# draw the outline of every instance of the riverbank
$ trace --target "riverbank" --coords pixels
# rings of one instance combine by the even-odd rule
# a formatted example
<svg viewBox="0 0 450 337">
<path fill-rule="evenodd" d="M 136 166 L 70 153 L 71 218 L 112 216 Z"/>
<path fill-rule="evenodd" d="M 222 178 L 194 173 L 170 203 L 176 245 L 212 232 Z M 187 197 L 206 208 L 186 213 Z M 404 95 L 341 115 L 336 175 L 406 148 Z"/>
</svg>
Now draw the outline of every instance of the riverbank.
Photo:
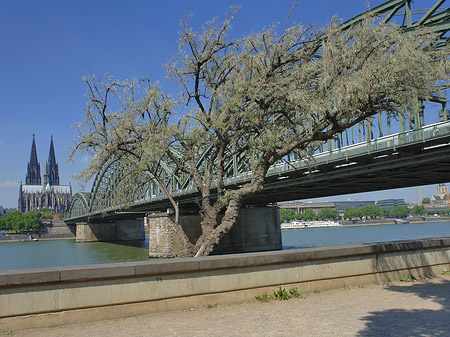
<svg viewBox="0 0 450 337">
<path fill-rule="evenodd" d="M 350 287 L 327 291 L 313 291 L 303 294 L 303 298 L 263 303 L 252 300 L 239 304 L 206 306 L 169 312 L 160 312 L 139 316 L 119 318 L 88 323 L 80 323 L 51 328 L 11 331 L 12 336 L 31 337 L 44 337 L 106 336 L 112 337 L 131 336 L 235 336 L 239 335 L 250 336 L 331 336 L 444 336 L 450 333 L 448 325 L 450 318 L 450 275 L 442 275 L 429 279 L 425 279 L 412 282 L 395 282 L 389 285 L 378 285 Z"/>
<path fill-rule="evenodd" d="M 343 220 L 339 221 L 342 225 L 347 227 L 358 226 L 369 226 L 390 225 L 399 224 L 394 221 L 398 219 L 390 218 L 379 218 L 381 219 L 359 220 Z M 425 217 L 409 217 L 402 219 L 406 223 L 421 223 L 442 222 L 450 222 L 450 216 L 441 216 L 437 217 L 431 216 Z"/>
<path fill-rule="evenodd" d="M 75 232 L 76 230 L 74 225 L 66 225 L 64 221 L 58 220 L 45 220 L 40 228 L 39 232 L 35 233 L 8 234 L 0 236 L 0 242 L 10 242 L 33 241 L 60 240 L 68 240 L 75 239 Z"/>
</svg>

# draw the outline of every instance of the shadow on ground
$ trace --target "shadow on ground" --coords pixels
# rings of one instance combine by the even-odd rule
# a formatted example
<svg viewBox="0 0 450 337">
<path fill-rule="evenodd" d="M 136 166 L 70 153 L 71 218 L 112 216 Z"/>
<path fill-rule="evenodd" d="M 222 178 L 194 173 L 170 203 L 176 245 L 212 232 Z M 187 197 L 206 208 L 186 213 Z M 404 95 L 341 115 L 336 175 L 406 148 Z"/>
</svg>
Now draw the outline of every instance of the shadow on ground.
<svg viewBox="0 0 450 337">
<path fill-rule="evenodd" d="M 366 328 L 359 332 L 358 336 L 439 336 L 450 336 L 450 279 L 442 279 L 441 283 L 422 283 L 418 284 L 413 283 L 403 286 L 392 286 L 387 289 L 390 291 L 407 293 L 421 297 L 424 300 L 431 301 L 440 305 L 441 309 L 433 310 L 423 309 L 425 310 L 410 309 L 412 310 L 395 309 L 378 312 L 373 312 L 361 319 L 366 322 Z M 406 304 L 402 302 L 402 307 Z M 377 299 L 369 299 L 375 301 Z"/>
</svg>

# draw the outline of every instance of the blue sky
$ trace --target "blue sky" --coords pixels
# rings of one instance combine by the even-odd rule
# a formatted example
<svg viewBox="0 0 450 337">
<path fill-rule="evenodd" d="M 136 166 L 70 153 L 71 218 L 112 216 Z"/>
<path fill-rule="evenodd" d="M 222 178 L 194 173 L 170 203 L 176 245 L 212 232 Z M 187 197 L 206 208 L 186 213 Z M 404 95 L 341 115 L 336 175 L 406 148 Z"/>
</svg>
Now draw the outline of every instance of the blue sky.
<svg viewBox="0 0 450 337">
<path fill-rule="evenodd" d="M 220 0 L 160 1 L 146 0 L 110 1 L 80 0 L 50 1 L 2 0 L 0 4 L 0 206 L 17 207 L 19 184 L 25 180 L 27 164 L 29 160 L 33 133 L 36 135 L 37 152 L 43 174 L 48 156 L 51 134 L 53 137 L 62 185 L 71 182 L 75 193 L 81 188 L 72 176 L 86 164 L 85 158 L 79 158 L 75 164 L 66 162 L 69 150 L 78 131 L 72 126 L 83 120 L 86 100 L 82 77 L 91 73 L 98 75 L 107 73 L 119 79 L 129 79 L 149 76 L 154 80 L 165 81 L 164 64 L 177 54 L 177 43 L 180 19 L 193 14 L 192 24 L 197 27 L 216 16 L 223 16 L 232 5 L 239 5 L 240 9 L 232 23 L 234 34 L 241 36 L 271 25 L 274 21 L 283 23 L 294 1 L 288 0 L 240 0 L 232 1 Z M 364 11 L 367 5 L 366 0 L 299 0 L 299 5 L 292 18 L 296 21 L 305 24 L 323 25 L 336 15 L 346 20 Z M 336 199 L 378 200 L 389 197 L 399 197 L 411 202 L 418 201 L 418 187 L 406 189 L 345 196 Z M 429 8 L 435 2 L 431 0 L 416 0 L 413 8 Z M 422 188 L 422 196 L 432 196 L 436 186 Z M 371 8 L 384 1 L 370 1 Z"/>
</svg>

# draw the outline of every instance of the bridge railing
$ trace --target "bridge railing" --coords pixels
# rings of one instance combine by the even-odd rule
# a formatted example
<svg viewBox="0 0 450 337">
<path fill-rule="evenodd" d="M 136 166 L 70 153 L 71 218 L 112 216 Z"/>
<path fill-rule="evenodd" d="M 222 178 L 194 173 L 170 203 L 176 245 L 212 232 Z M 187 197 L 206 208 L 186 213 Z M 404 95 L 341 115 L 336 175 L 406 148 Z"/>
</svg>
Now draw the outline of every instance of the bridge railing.
<svg viewBox="0 0 450 337">
<path fill-rule="evenodd" d="M 304 171 L 304 174 L 312 174 L 316 168 L 322 165 L 333 163 L 337 165 L 352 165 L 354 159 L 363 157 L 369 155 L 373 156 L 380 155 L 388 151 L 395 150 L 400 147 L 409 146 L 420 143 L 424 143 L 450 137 L 450 121 L 444 121 L 425 126 L 420 129 L 409 130 L 403 133 L 394 134 L 338 148 L 316 154 L 307 160 L 298 160 L 287 163 L 280 163 L 275 165 L 269 169 L 267 176 L 278 176 L 282 177 L 294 171 Z"/>
</svg>

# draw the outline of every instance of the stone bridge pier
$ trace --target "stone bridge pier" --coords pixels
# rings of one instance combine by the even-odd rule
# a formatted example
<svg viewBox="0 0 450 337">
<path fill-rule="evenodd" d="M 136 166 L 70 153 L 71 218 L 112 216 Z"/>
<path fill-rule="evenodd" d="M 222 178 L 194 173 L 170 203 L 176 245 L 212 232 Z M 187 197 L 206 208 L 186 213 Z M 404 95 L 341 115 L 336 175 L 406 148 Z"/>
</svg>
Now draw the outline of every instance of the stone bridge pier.
<svg viewBox="0 0 450 337">
<path fill-rule="evenodd" d="M 247 207 L 240 210 L 238 221 L 232 229 L 223 237 L 218 245 L 214 249 L 213 254 L 218 254 L 239 253 L 276 250 L 282 249 L 281 234 L 279 219 L 279 211 L 278 207 Z M 149 235 L 149 257 L 173 257 L 178 256 L 182 250 L 182 245 L 177 235 L 172 227 L 175 215 L 164 213 L 148 215 Z M 186 214 L 181 214 L 179 222 L 189 238 L 193 243 L 200 236 L 201 232 L 199 215 Z"/>
<path fill-rule="evenodd" d="M 136 219 L 117 220 L 113 222 L 103 223 L 87 223 L 85 222 L 76 224 L 76 242 L 80 242 L 111 241 L 143 240 L 145 239 L 144 218 Z"/>
</svg>

